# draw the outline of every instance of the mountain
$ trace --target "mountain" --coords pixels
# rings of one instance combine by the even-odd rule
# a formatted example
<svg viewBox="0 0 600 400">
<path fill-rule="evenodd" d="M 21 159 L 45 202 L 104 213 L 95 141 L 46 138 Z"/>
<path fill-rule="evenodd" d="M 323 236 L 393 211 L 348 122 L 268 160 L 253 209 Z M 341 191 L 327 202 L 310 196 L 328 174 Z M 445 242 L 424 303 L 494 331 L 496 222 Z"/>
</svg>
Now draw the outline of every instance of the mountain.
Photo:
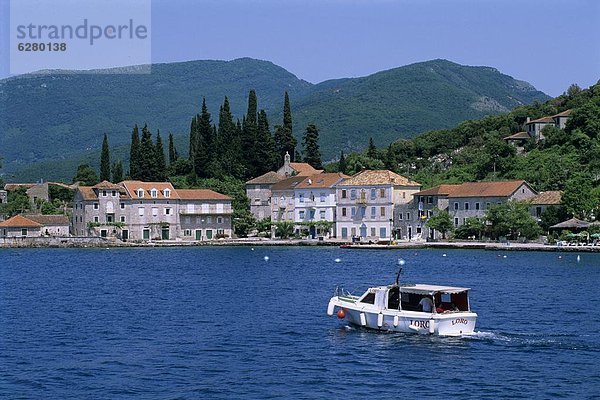
<svg viewBox="0 0 600 400">
<path fill-rule="evenodd" d="M 516 80 L 489 67 L 469 67 L 442 60 L 424 62 L 377 73 L 366 77 L 330 80 L 315 85 L 302 80 L 286 70 L 267 61 L 244 58 L 231 61 L 196 61 L 153 65 L 151 74 L 135 74 L 135 67 L 82 73 L 55 71 L 17 76 L 0 81 L 0 152 L 5 180 L 68 179 L 72 177 L 79 162 L 88 161 L 96 165 L 104 131 L 108 134 L 111 146 L 117 148 L 113 155 L 126 159 L 132 125 L 147 123 L 154 135 L 159 128 L 164 138 L 170 131 L 176 135 L 180 153 L 185 154 L 191 116 L 199 112 L 202 97 L 206 97 L 208 107 L 216 124 L 220 105 L 225 95 L 229 97 L 233 114 L 241 119 L 246 108 L 246 97 L 249 89 L 256 89 L 259 99 L 259 107 L 267 111 L 272 126 L 280 123 L 284 90 L 289 92 L 292 106 L 295 134 L 299 139 L 306 124 L 314 121 L 320 128 L 323 159 L 333 159 L 341 149 L 349 151 L 365 147 L 371 135 L 379 147 L 401 137 L 411 137 L 424 131 L 450 127 L 461 121 L 509 110 L 518 105 L 545 100 L 549 97 L 524 82 Z"/>
</svg>

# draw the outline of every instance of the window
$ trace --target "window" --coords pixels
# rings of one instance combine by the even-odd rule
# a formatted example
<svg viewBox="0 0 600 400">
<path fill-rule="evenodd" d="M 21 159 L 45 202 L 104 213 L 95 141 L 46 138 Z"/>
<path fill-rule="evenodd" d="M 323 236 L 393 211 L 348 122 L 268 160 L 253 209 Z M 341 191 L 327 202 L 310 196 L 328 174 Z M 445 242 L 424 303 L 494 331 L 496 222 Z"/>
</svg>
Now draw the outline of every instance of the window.
<svg viewBox="0 0 600 400">
<path fill-rule="evenodd" d="M 310 210 L 309 213 L 310 218 L 312 221 L 315 217 L 315 210 Z"/>
<path fill-rule="evenodd" d="M 459 204 L 458 202 L 454 202 L 454 210 L 458 210 L 459 208 Z"/>
<path fill-rule="evenodd" d="M 373 188 L 371 190 L 371 199 L 376 199 L 376 190 L 377 189 Z"/>
<path fill-rule="evenodd" d="M 99 209 L 99 204 L 98 203 L 94 203 L 93 205 L 94 209 L 97 209 L 95 210 Z"/>
<path fill-rule="evenodd" d="M 350 196 L 351 200 L 355 200 L 356 198 L 356 190 L 354 189 L 353 188 L 350 192 Z"/>
<path fill-rule="evenodd" d="M 356 207 L 352 207 L 351 210 L 351 216 L 354 217 L 356 216 Z"/>
<path fill-rule="evenodd" d="M 116 197 L 116 192 L 114 189 L 111 193 L 112 197 Z"/>
<path fill-rule="evenodd" d="M 487 210 L 490 206 L 490 204 L 488 201 L 486 204 L 486 208 Z"/>
<path fill-rule="evenodd" d="M 138 215 L 140 216 L 144 216 L 144 207 L 139 207 L 138 210 Z"/>
<path fill-rule="evenodd" d="M 170 198 L 170 192 L 171 194 L 170 188 L 169 190 L 168 188 L 164 190 L 164 197 L 166 198 Z"/>
<path fill-rule="evenodd" d="M 223 222 L 223 217 L 217 217 L 217 222 L 218 224 L 222 224 Z"/>
<path fill-rule="evenodd" d="M 320 213 L 320 218 L 321 220 L 325 220 L 326 216 L 326 212 L 325 210 L 321 210 Z"/>
<path fill-rule="evenodd" d="M 402 213 L 398 213 L 398 219 L 401 220 L 403 219 L 403 214 Z"/>
<path fill-rule="evenodd" d="M 342 238 L 347 238 L 348 236 L 348 231 L 346 227 L 343 227 L 341 230 L 341 234 Z"/>
<path fill-rule="evenodd" d="M 459 220 L 458 218 L 454 218 L 454 225 L 457 226 L 459 225 Z"/>
<path fill-rule="evenodd" d="M 165 208 L 164 210 L 164 214 L 167 215 L 171 215 L 172 209 L 170 208 Z"/>
<path fill-rule="evenodd" d="M 121 209 L 125 209 L 125 204 L 124 203 L 120 203 L 120 207 Z"/>
<path fill-rule="evenodd" d="M 158 208 L 156 207 L 152 207 L 152 216 L 154 217 L 158 216 Z"/>
<path fill-rule="evenodd" d="M 375 235 L 376 237 L 376 229 L 375 227 L 371 227 L 370 230 L 370 236 L 374 237 Z"/>
<path fill-rule="evenodd" d="M 477 202 L 475 204 L 475 210 L 480 210 L 480 204 L 481 203 Z"/>
<path fill-rule="evenodd" d="M 25 237 L 27 236 L 27 232 L 28 232 L 27 228 L 22 228 L 21 231 L 21 236 Z"/>
<path fill-rule="evenodd" d="M 326 201 L 326 193 L 322 192 L 320 194 L 320 202 L 322 203 Z"/>
<path fill-rule="evenodd" d="M 343 217 L 347 216 L 347 210 L 345 207 L 341 209 L 341 212 L 342 216 L 345 216 Z"/>
<path fill-rule="evenodd" d="M 536 207 L 536 217 L 540 218 L 539 217 L 541 216 L 542 212 L 542 207 L 538 207 L 540 206 Z"/>
<path fill-rule="evenodd" d="M 361 207 L 360 210 L 360 214 L 361 218 L 364 218 L 365 216 L 366 211 L 366 207 Z"/>
<path fill-rule="evenodd" d="M 191 236 L 191 230 L 189 229 L 185 229 L 184 232 L 184 236 Z"/>
<path fill-rule="evenodd" d="M 417 226 L 416 231 L 417 234 L 421 234 L 422 232 L 422 228 L 421 226 Z"/>
<path fill-rule="evenodd" d="M 126 217 L 124 216 L 120 216 L 120 222 L 125 223 L 126 221 Z"/>
<path fill-rule="evenodd" d="M 140 188 L 140 189 L 137 190 L 137 194 L 138 198 L 143 198 L 144 196 L 144 190 Z"/>
<path fill-rule="evenodd" d="M 380 190 L 380 196 L 381 198 L 385 198 L 385 189 L 383 188 L 381 189 Z"/>
<path fill-rule="evenodd" d="M 386 228 L 385 227 L 381 227 L 380 230 L 379 236 L 382 238 L 386 238 L 387 236 Z"/>
<path fill-rule="evenodd" d="M 347 193 L 345 189 L 341 191 L 341 198 L 345 199 L 346 197 L 347 199 Z"/>
<path fill-rule="evenodd" d="M 207 223 L 212 223 L 212 216 L 208 216 L 207 219 Z"/>
<path fill-rule="evenodd" d="M 114 216 L 111 214 L 107 214 L 106 217 L 107 223 L 112 223 L 113 221 Z"/>
<path fill-rule="evenodd" d="M 469 210 L 469 204 L 470 203 L 466 202 L 464 204 L 464 210 Z"/>
<path fill-rule="evenodd" d="M 299 211 L 299 217 L 300 219 L 304 219 L 305 217 L 305 212 L 306 211 L 303 210 Z"/>
<path fill-rule="evenodd" d="M 299 194 L 299 201 L 300 203 L 304 203 L 304 194 Z"/>
<path fill-rule="evenodd" d="M 158 194 L 158 190 L 154 188 L 152 189 L 151 190 L 151 197 L 153 198 L 157 198 Z"/>
<path fill-rule="evenodd" d="M 356 228 L 354 227 L 351 228 L 351 233 L 352 237 L 355 237 L 356 235 Z"/>
<path fill-rule="evenodd" d="M 410 214 L 408 211 L 406 214 L 406 220 L 410 220 Z"/>
<path fill-rule="evenodd" d="M 386 215 L 386 208 L 384 207 L 380 207 L 380 216 L 382 216 L 382 217 Z"/>
<path fill-rule="evenodd" d="M 403 192 L 402 195 L 403 199 L 407 198 L 406 197 L 406 192 Z"/>
<path fill-rule="evenodd" d="M 94 216 L 94 221 L 95 223 L 99 223 L 99 217 L 98 216 Z"/>
<path fill-rule="evenodd" d="M 427 199 L 427 203 L 429 204 L 433 204 L 433 198 L 432 196 L 428 196 Z"/>
<path fill-rule="evenodd" d="M 371 207 L 371 217 L 374 218 L 376 217 L 376 207 Z"/>
<path fill-rule="evenodd" d="M 102 191 L 102 196 L 105 197 L 107 197 L 107 191 L 105 190 Z"/>
</svg>

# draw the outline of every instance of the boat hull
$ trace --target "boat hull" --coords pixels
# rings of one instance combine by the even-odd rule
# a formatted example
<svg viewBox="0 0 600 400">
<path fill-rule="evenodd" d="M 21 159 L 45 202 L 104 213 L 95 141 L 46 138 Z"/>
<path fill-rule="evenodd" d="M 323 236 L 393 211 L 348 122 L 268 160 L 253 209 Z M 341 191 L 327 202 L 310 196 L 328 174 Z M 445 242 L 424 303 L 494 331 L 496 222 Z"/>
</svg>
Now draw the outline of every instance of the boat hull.
<svg viewBox="0 0 600 400">
<path fill-rule="evenodd" d="M 329 303 L 328 314 L 332 315 L 336 308 L 344 310 L 344 317 L 349 323 L 367 328 L 385 331 L 438 335 L 443 336 L 457 336 L 473 334 L 478 314 L 471 312 L 425 313 L 421 312 L 388 309 L 378 310 L 371 306 L 342 300 L 334 296 Z"/>
</svg>

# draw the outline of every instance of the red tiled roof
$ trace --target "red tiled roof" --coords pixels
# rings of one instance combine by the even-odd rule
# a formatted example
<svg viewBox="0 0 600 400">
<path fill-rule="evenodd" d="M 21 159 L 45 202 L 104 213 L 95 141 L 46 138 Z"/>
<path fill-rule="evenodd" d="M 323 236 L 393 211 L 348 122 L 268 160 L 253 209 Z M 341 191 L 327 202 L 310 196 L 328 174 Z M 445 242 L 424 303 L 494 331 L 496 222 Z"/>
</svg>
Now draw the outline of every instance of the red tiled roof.
<svg viewBox="0 0 600 400">
<path fill-rule="evenodd" d="M 208 189 L 176 189 L 177 193 L 180 199 L 185 200 L 222 200 L 231 201 L 231 197 Z"/>
<path fill-rule="evenodd" d="M 78 189 L 82 196 L 84 200 L 97 200 L 98 198 L 97 194 L 96 193 L 92 187 L 88 186 L 79 186 Z"/>
<path fill-rule="evenodd" d="M 0 223 L 0 228 L 39 228 L 43 225 L 37 222 L 36 222 L 21 215 L 17 215 L 10 218 Z"/>
<path fill-rule="evenodd" d="M 509 136 L 502 138 L 505 140 L 525 140 L 530 138 L 530 135 L 526 132 L 522 131 L 524 132 L 519 132 Z"/>
<path fill-rule="evenodd" d="M 285 177 L 276 173 L 277 172 L 270 171 L 260 176 L 246 182 L 247 185 L 256 184 L 273 184 L 285 179 Z"/>
<path fill-rule="evenodd" d="M 506 181 L 484 182 L 472 182 L 464 183 L 452 191 L 453 192 L 448 196 L 454 198 L 457 197 L 506 197 L 510 196 L 518 190 L 523 185 L 527 185 L 526 181 L 520 180 L 514 181 Z"/>
<path fill-rule="evenodd" d="M 561 191 L 545 191 L 540 193 L 534 197 L 527 200 L 530 204 L 539 205 L 561 205 Z"/>
<path fill-rule="evenodd" d="M 281 181 L 274 184 L 271 188 L 272 191 L 283 190 L 289 190 L 293 189 L 302 181 L 307 177 L 303 176 L 296 175 L 285 179 Z"/>
<path fill-rule="evenodd" d="M 554 123 L 552 117 L 543 117 L 538 119 L 532 120 L 526 123 L 526 124 L 539 123 Z"/>
<path fill-rule="evenodd" d="M 7 183 L 6 185 L 5 183 L 4 189 L 7 191 L 11 191 L 16 189 L 20 187 L 24 187 L 28 189 L 33 187 L 37 185 L 38 184 L 32 183 Z"/>
<path fill-rule="evenodd" d="M 561 117 L 569 117 L 572 111 L 573 110 L 569 109 L 567 110 L 566 110 L 557 114 L 553 115 L 552 118 Z"/>
<path fill-rule="evenodd" d="M 296 188 L 300 189 L 321 188 L 329 188 L 342 181 L 342 180 L 350 178 L 350 177 L 342 173 L 322 173 L 307 177 L 298 184 Z"/>
<path fill-rule="evenodd" d="M 308 176 L 320 173 L 324 170 L 318 170 L 313 167 L 309 164 L 308 163 L 304 163 L 291 162 L 290 167 L 296 171 L 298 176 Z"/>
<path fill-rule="evenodd" d="M 363 170 L 341 183 L 340 186 L 354 186 L 377 185 L 389 185 L 389 184 L 401 186 L 420 186 L 420 184 L 400 175 L 388 170 Z"/>
<path fill-rule="evenodd" d="M 425 190 L 420 192 L 415 193 L 414 196 L 445 196 L 449 195 L 461 185 L 455 184 L 443 184 Z"/>
<path fill-rule="evenodd" d="M 44 226 L 53 226 L 60 225 L 62 226 L 71 224 L 68 217 L 64 215 L 49 215 L 36 214 L 32 215 L 25 215 L 26 218 L 38 223 Z"/>
<path fill-rule="evenodd" d="M 121 185 L 114 184 L 108 181 L 105 180 L 101 182 L 91 187 L 95 189 L 106 190 L 117 190 L 121 189 Z"/>
<path fill-rule="evenodd" d="M 126 190 L 129 196 L 133 199 L 158 199 L 162 200 L 177 199 L 179 198 L 176 191 L 170 182 L 151 182 L 133 181 L 122 181 L 121 184 Z M 151 189 L 157 189 L 157 197 L 151 197 Z M 142 189 L 144 193 L 143 197 L 138 196 L 138 189 Z M 170 190 L 170 196 L 166 198 L 164 193 L 166 189 Z"/>
</svg>

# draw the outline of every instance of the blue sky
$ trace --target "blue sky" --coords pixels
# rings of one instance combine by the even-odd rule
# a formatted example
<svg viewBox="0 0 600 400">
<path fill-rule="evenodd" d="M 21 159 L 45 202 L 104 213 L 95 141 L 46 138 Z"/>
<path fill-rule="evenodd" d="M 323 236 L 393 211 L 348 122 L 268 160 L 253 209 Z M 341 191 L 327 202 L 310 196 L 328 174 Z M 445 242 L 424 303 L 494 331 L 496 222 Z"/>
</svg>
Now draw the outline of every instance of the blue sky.
<svg viewBox="0 0 600 400">
<path fill-rule="evenodd" d="M 363 76 L 382 70 L 440 57 L 463 64 L 492 66 L 504 73 L 529 82 L 550 95 L 560 95 L 572 82 L 586 87 L 600 80 L 600 1 L 590 0 L 266 0 L 152 0 L 152 62 L 168 62 L 201 59 L 232 59 L 242 57 L 250 57 L 268 60 L 285 68 L 299 77 L 314 83 L 333 78 Z M 0 23 L 5 27 L 8 22 L 6 16 L 7 0 L 0 0 Z M 7 76 L 8 70 L 4 42 L 0 67 L 0 76 Z"/>
</svg>

